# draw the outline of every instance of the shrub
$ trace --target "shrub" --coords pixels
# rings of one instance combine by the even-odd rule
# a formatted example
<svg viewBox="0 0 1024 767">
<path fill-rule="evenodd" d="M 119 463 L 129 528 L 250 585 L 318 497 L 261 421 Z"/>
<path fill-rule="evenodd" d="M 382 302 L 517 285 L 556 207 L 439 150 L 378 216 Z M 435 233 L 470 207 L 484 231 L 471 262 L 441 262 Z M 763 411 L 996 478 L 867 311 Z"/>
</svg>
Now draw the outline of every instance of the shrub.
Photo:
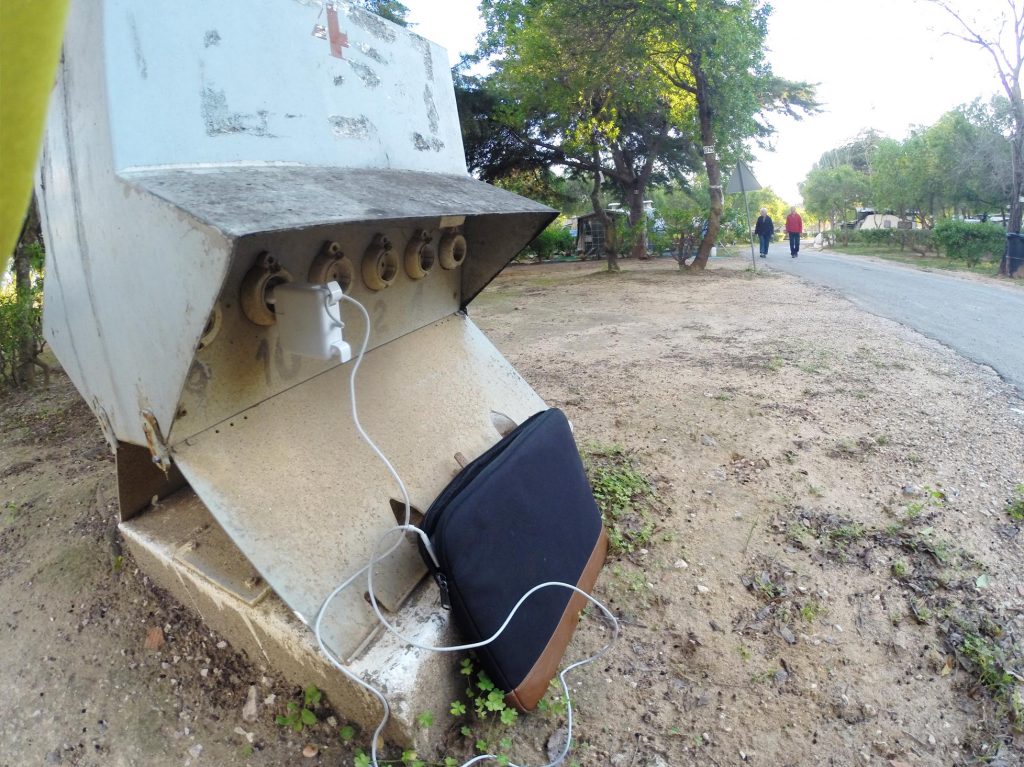
<svg viewBox="0 0 1024 767">
<path fill-rule="evenodd" d="M 624 257 L 629 255 L 643 233 L 643 228 L 646 224 L 634 227 L 629 222 L 627 215 L 612 215 L 611 217 L 616 229 L 616 245 L 617 255 Z"/>
<path fill-rule="evenodd" d="M 865 243 L 864 233 L 860 230 L 846 230 L 842 232 L 843 245 L 851 244 L 858 245 Z"/>
<path fill-rule="evenodd" d="M 572 252 L 575 244 L 574 238 L 570 231 L 557 220 L 550 224 L 527 246 L 526 251 L 533 254 L 540 260 L 548 259 L 558 255 L 563 255 Z"/>
<path fill-rule="evenodd" d="M 841 232 L 847 244 L 857 244 L 904 250 L 908 249 L 925 256 L 929 250 L 934 250 L 932 230 L 916 229 L 858 229 Z M 826 247 L 834 244 L 837 232 L 826 231 L 824 235 Z"/>
<path fill-rule="evenodd" d="M 1000 225 L 988 223 L 972 223 L 951 219 L 939 221 L 933 231 L 935 244 L 951 259 L 963 260 L 971 267 L 975 266 L 982 260 L 992 260 L 1002 255 L 1005 245 L 1005 233 Z"/>
<path fill-rule="evenodd" d="M 657 230 L 652 230 L 648 235 L 648 245 L 650 250 L 657 255 L 661 255 L 672 251 L 676 241 L 675 237 L 665 229 Z"/>
<path fill-rule="evenodd" d="M 856 231 L 865 244 L 876 246 L 892 246 L 896 244 L 894 233 L 898 230 L 878 228 L 880 229 L 864 229 Z"/>
<path fill-rule="evenodd" d="M 27 384 L 22 378 L 26 363 L 32 364 L 44 347 L 42 331 L 42 280 L 36 277 L 29 291 L 18 295 L 13 282 L 0 289 L 0 386 L 21 386 Z"/>
<path fill-rule="evenodd" d="M 894 241 L 899 244 L 901 250 L 909 248 L 911 250 L 922 255 L 935 248 L 933 231 L 928 229 L 911 229 L 907 230 L 896 230 L 894 233 Z"/>
</svg>

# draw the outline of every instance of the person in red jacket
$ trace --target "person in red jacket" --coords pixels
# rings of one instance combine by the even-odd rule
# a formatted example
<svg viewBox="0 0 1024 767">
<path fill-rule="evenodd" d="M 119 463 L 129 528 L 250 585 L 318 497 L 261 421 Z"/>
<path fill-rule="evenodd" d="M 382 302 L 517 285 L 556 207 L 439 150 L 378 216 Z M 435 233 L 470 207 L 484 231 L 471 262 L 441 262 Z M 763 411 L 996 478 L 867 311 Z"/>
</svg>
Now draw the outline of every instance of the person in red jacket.
<svg viewBox="0 0 1024 767">
<path fill-rule="evenodd" d="M 802 217 L 797 213 L 796 206 L 790 208 L 790 212 L 786 219 L 785 230 L 789 236 L 791 255 L 795 259 L 798 255 L 802 230 Z"/>
</svg>

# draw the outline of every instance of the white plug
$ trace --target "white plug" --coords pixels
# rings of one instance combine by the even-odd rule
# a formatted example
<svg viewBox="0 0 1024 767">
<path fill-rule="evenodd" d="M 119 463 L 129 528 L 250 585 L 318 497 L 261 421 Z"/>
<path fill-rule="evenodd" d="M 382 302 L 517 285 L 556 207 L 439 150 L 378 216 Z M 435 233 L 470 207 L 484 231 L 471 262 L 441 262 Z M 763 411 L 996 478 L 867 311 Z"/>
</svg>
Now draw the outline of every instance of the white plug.
<svg viewBox="0 0 1024 767">
<path fill-rule="evenodd" d="M 284 350 L 300 355 L 324 360 L 337 359 L 344 363 L 352 359 L 351 345 L 344 341 L 342 332 L 344 327 L 340 313 L 340 302 L 343 292 L 339 284 L 333 281 L 326 284 L 307 284 L 285 283 L 274 288 L 272 299 L 274 306 L 279 339 Z"/>
</svg>

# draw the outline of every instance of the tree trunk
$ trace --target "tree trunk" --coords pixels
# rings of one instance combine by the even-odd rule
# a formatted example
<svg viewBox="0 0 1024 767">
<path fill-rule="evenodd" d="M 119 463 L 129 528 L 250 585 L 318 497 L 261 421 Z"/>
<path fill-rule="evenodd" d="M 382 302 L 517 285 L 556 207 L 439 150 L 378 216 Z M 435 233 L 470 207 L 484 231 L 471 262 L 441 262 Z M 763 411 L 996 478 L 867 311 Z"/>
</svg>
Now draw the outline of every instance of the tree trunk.
<svg viewBox="0 0 1024 767">
<path fill-rule="evenodd" d="M 635 186 L 630 192 L 629 199 L 630 203 L 630 213 L 629 222 L 635 237 L 631 252 L 631 256 L 638 259 L 647 259 L 647 226 L 646 215 L 643 204 L 643 195 L 644 189 Z"/>
<path fill-rule="evenodd" d="M 609 147 L 615 168 L 615 178 L 628 202 L 629 212 L 629 224 L 635 238 L 631 246 L 631 256 L 640 259 L 647 259 L 647 221 L 643 203 L 646 190 L 653 173 L 656 159 L 660 156 L 661 149 L 669 133 L 669 123 L 664 119 L 656 136 L 650 139 L 650 144 L 645 161 L 639 169 L 636 168 L 635 156 L 616 142 Z"/>
<path fill-rule="evenodd" d="M 28 247 L 41 241 L 41 229 L 37 206 L 33 195 L 13 257 L 15 276 L 15 289 L 19 305 L 29 306 L 32 298 L 31 258 Z M 32 386 L 35 382 L 35 365 L 37 354 L 36 341 L 31 323 L 31 314 L 25 310 L 18 319 L 24 324 L 19 334 L 21 338 L 20 347 L 17 351 L 17 360 L 15 370 L 15 379 L 17 384 L 23 386 Z"/>
<path fill-rule="evenodd" d="M 602 173 L 597 170 L 594 174 L 594 182 L 591 193 L 591 198 L 593 209 L 605 232 L 603 243 L 607 259 L 608 271 L 617 272 L 621 270 L 619 265 L 616 244 L 616 232 L 611 218 L 607 213 L 602 203 L 601 196 Z M 600 159 L 595 156 L 595 164 Z"/>
<path fill-rule="evenodd" d="M 1020 233 L 1022 221 L 1022 205 L 1020 200 L 1024 178 L 1024 169 L 1022 161 L 1021 148 L 1024 141 L 1024 135 L 1016 134 L 1011 141 L 1011 194 L 1009 214 L 1009 219 L 1006 223 L 1006 233 Z M 1007 245 L 1000 263 L 999 274 L 1003 276 L 1011 276 L 1009 258 L 1009 238 L 1007 238 Z"/>
<path fill-rule="evenodd" d="M 694 261 L 686 268 L 695 271 L 701 271 L 705 269 L 720 228 L 724 204 L 721 170 L 717 154 L 714 150 L 715 140 L 708 84 L 698 59 L 693 69 L 696 74 L 696 92 L 702 145 L 713 150 L 704 154 L 705 165 L 708 176 L 711 203 L 707 228 Z"/>
<path fill-rule="evenodd" d="M 1008 231 L 1015 233 L 1020 233 L 1022 222 L 1022 204 L 1020 200 L 1021 194 L 1024 187 L 1024 169 L 1022 161 L 1022 145 L 1024 145 L 1024 135 L 1016 135 L 1012 141 L 1013 163 L 1012 195 L 1011 200 L 1009 227 Z M 1024 131 L 1024 125 L 1020 130 Z"/>
</svg>

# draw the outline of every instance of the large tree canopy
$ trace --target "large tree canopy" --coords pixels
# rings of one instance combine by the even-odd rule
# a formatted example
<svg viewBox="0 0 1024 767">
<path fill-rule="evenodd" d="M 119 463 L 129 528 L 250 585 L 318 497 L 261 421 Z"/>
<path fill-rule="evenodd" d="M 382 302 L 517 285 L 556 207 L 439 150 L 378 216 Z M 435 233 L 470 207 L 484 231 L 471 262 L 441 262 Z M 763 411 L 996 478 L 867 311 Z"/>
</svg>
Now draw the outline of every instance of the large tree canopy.
<svg viewBox="0 0 1024 767">
<path fill-rule="evenodd" d="M 354 4 L 372 12 L 384 18 L 401 25 L 406 26 L 408 22 L 407 18 L 409 10 L 403 3 L 398 0 L 355 0 Z"/>
<path fill-rule="evenodd" d="M 548 166 L 561 166 L 592 174 L 596 180 L 593 197 L 595 210 L 610 225 L 602 210 L 599 193 L 602 177 L 614 181 L 629 205 L 631 223 L 638 233 L 636 253 L 645 253 L 643 197 L 651 179 L 681 174 L 694 165 L 693 142 L 679 129 L 693 112 L 693 99 L 666 87 L 648 58 L 646 20 L 642 14 L 585 0 L 484 0 L 481 7 L 488 25 L 482 53 L 495 57 L 495 71 L 489 83 L 497 103 L 496 116 L 518 147 L 501 151 L 498 159 L 522 162 L 522 151 Z M 611 268 L 615 266 L 613 249 L 609 251 Z"/>
<path fill-rule="evenodd" d="M 748 138 L 765 139 L 773 132 L 766 116 L 779 112 L 798 117 L 817 110 L 813 87 L 806 83 L 783 80 L 774 75 L 764 55 L 764 48 L 770 7 L 756 0 L 692 0 L 685 2 L 659 0 L 646 5 L 651 23 L 652 41 L 650 51 L 654 65 L 672 87 L 692 95 L 696 105 L 696 121 L 690 125 L 690 133 L 699 140 L 709 183 L 710 201 L 709 226 L 694 266 L 703 268 L 718 234 L 724 203 L 720 161 L 740 158 L 745 155 L 743 144 Z"/>
<path fill-rule="evenodd" d="M 955 30 L 952 34 L 984 52 L 990 59 L 1008 104 L 1011 125 L 1010 140 L 1012 147 L 1012 178 L 1009 205 L 1010 215 L 1008 225 L 1008 231 L 1019 233 L 1022 220 L 1021 192 L 1024 186 L 1024 103 L 1019 79 L 1024 65 L 1024 0 L 1005 0 L 998 11 L 981 5 L 971 17 L 946 0 L 929 0 L 944 11 L 955 21 Z M 1008 274 L 1008 264 L 1005 256 L 999 270 L 1004 274 Z"/>
<path fill-rule="evenodd" d="M 847 164 L 832 168 L 815 168 L 800 187 L 807 212 L 823 220 L 830 220 L 833 230 L 869 199 L 870 189 L 867 175 L 857 171 L 852 165 Z"/>
<path fill-rule="evenodd" d="M 834 206 L 834 192 L 837 185 L 849 192 L 857 178 L 857 203 L 892 212 L 906 219 L 914 219 L 929 228 L 941 217 L 951 215 L 982 215 L 1003 209 L 1009 200 L 1012 183 L 1012 145 L 1004 138 L 1011 120 L 1009 103 L 998 95 L 988 105 L 977 101 L 948 112 L 933 124 L 915 128 L 903 141 L 887 138 L 874 131 L 865 131 L 843 146 L 825 152 L 804 182 L 803 192 L 810 211 L 826 219 L 842 218 L 851 211 L 850 203 Z"/>
<path fill-rule="evenodd" d="M 513 139 L 525 153 L 547 164 L 579 169 L 613 181 L 626 201 L 637 236 L 636 253 L 644 251 L 643 198 L 651 181 L 673 177 L 688 182 L 701 168 L 707 173 L 711 193 L 708 232 L 695 265 L 703 269 L 720 224 L 722 209 L 720 161 L 731 162 L 745 155 L 744 141 L 769 137 L 772 129 L 765 118 L 771 112 L 797 114 L 815 109 L 812 86 L 775 78 L 763 55 L 768 7 L 754 0 L 689 0 L 686 4 L 671 0 L 483 0 L 481 8 L 487 26 L 481 53 L 491 58 L 495 71 L 486 84 L 496 102 L 495 116 L 506 132 L 489 132 L 489 139 Z M 492 157 L 522 162 L 519 150 L 492 151 Z M 601 215 L 599 196 L 594 194 L 595 210 Z"/>
</svg>

